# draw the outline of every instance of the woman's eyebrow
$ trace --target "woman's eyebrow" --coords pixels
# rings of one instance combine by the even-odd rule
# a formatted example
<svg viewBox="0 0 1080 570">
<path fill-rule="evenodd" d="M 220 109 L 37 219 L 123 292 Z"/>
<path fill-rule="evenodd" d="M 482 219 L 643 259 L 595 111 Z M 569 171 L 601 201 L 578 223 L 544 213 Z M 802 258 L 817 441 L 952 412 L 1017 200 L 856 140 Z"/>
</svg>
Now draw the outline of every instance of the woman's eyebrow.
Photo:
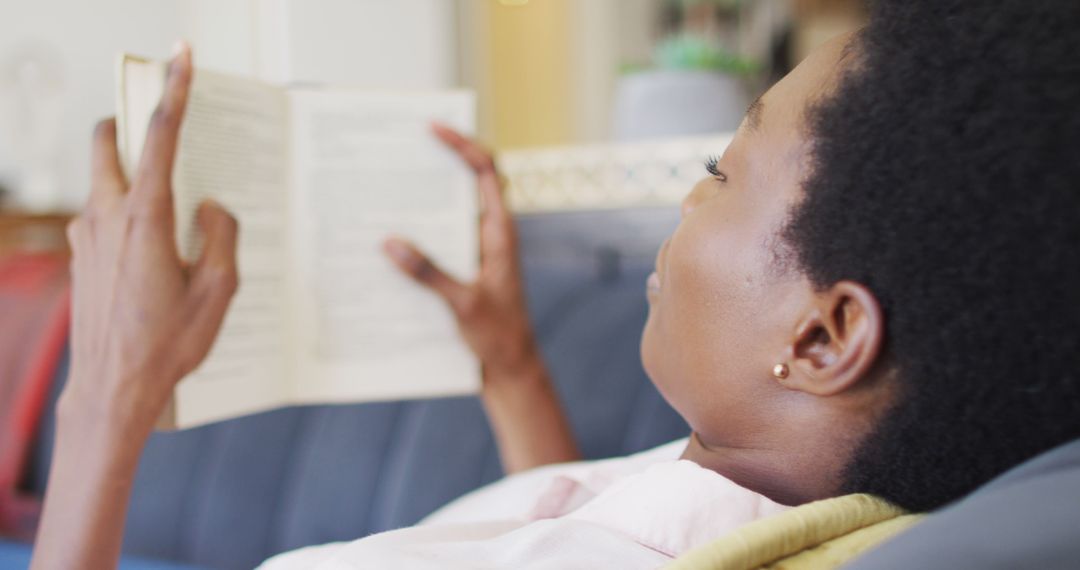
<svg viewBox="0 0 1080 570">
<path fill-rule="evenodd" d="M 757 130 L 760 126 L 764 109 L 764 104 L 761 96 L 758 96 L 750 105 L 747 110 L 746 117 L 748 126 L 753 130 Z"/>
</svg>

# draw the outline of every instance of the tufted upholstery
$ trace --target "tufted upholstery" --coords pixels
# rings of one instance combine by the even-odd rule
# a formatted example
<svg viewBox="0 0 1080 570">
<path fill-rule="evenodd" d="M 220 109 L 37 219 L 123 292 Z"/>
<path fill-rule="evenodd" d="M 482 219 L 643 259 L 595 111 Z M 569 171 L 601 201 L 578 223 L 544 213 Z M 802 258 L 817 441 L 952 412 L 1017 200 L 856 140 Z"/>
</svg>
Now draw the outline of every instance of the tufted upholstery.
<svg viewBox="0 0 1080 570">
<path fill-rule="evenodd" d="M 479 402 L 473 398 L 297 408 L 275 411 L 182 432 L 154 434 L 139 469 L 130 509 L 124 549 L 125 553 L 216 568 L 250 568 L 272 554 L 306 545 L 356 538 L 370 533 L 412 524 L 452 498 L 502 476 L 496 450 Z M 528 299 L 541 344 L 586 457 L 594 458 L 632 453 L 686 435 L 686 424 L 665 404 L 639 367 L 638 344 L 647 309 L 642 291 L 658 246 L 676 224 L 677 212 L 672 208 L 538 214 L 519 218 Z M 35 486 L 44 488 L 52 431 L 51 414 L 36 451 Z"/>
</svg>

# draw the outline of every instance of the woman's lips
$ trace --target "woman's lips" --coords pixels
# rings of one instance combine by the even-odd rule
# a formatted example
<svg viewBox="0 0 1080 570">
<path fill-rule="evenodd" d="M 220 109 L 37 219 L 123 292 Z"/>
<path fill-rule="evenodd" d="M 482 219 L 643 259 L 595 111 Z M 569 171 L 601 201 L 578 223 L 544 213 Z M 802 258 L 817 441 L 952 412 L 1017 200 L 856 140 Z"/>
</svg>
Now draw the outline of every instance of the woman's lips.
<svg viewBox="0 0 1080 570">
<path fill-rule="evenodd" d="M 648 277 L 646 281 L 646 288 L 647 294 L 658 294 L 660 290 L 661 284 L 660 279 L 657 273 L 653 271 Z"/>
<path fill-rule="evenodd" d="M 664 258 L 670 239 L 664 241 L 660 248 L 657 256 L 655 269 L 648 277 L 646 283 L 646 289 L 648 294 L 659 294 L 661 287 L 661 281 L 659 275 L 659 271 L 664 261 Z"/>
</svg>

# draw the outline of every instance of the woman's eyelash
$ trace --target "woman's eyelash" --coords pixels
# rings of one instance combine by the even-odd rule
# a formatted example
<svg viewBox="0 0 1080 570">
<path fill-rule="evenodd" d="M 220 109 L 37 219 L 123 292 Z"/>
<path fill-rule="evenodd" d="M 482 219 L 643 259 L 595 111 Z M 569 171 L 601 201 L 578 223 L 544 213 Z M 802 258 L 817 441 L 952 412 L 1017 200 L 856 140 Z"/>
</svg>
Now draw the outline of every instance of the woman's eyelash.
<svg viewBox="0 0 1080 570">
<path fill-rule="evenodd" d="M 718 167 L 719 157 L 715 155 L 708 157 L 705 161 L 705 170 L 720 181 L 725 182 L 727 181 L 727 177 L 725 173 L 719 171 Z"/>
</svg>

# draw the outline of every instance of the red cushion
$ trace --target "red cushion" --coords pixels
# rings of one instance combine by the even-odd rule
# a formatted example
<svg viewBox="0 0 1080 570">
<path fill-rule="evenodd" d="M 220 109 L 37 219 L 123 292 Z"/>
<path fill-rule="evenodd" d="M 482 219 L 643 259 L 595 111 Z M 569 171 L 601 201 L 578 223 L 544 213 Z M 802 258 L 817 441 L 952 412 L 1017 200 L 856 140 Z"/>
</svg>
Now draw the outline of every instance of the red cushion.
<svg viewBox="0 0 1080 570">
<path fill-rule="evenodd" d="M 69 330 L 70 310 L 69 278 L 66 256 L 52 254 L 20 254 L 0 260 L 0 327 L 0 534 L 22 538 L 32 535 L 39 510 L 39 498 L 27 496 L 18 489 L 29 459 L 29 454 Z"/>
</svg>

